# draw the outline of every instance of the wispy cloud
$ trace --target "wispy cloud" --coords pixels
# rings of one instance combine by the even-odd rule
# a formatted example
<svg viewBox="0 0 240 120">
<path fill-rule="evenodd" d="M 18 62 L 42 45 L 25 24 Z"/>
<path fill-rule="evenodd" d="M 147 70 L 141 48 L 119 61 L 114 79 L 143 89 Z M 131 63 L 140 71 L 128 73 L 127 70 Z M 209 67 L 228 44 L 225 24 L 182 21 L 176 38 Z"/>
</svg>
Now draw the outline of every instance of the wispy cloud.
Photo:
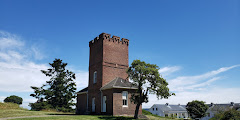
<svg viewBox="0 0 240 120">
<path fill-rule="evenodd" d="M 175 91 L 182 91 L 186 89 L 193 89 L 202 86 L 206 86 L 204 85 L 209 84 L 221 78 L 222 77 L 214 77 L 219 74 L 227 71 L 240 66 L 240 65 L 232 65 L 234 66 L 227 67 L 223 67 L 217 70 L 214 70 L 200 75 L 192 76 L 182 76 L 169 80 L 168 79 L 169 85 L 170 90 Z"/>
<path fill-rule="evenodd" d="M 20 37 L 14 34 L 3 31 L 0 31 L 0 78 L 1 76 L 0 83 L 0 91 L 5 92 L 32 92 L 32 90 L 29 86 L 40 86 L 45 83 L 46 80 L 50 79 L 43 74 L 42 74 L 40 70 L 45 70 L 49 68 L 48 64 L 41 64 L 34 62 L 34 59 L 38 59 L 37 60 L 45 58 L 45 57 L 38 46 L 34 45 L 34 44 L 30 46 L 26 46 L 24 40 Z M 73 69 L 70 68 L 70 70 L 76 73 L 76 82 L 78 89 L 82 89 L 88 85 L 88 71 L 84 71 Z"/>
<path fill-rule="evenodd" d="M 0 82 L 1 88 L 0 86 L 0 91 L 10 92 L 27 92 L 31 91 L 30 86 L 38 86 L 42 84 L 46 81 L 46 77 L 39 71 L 43 69 L 47 69 L 47 64 L 39 64 L 32 61 L 31 56 L 35 55 L 34 54 L 34 51 L 26 46 L 23 39 L 20 37 L 14 34 L 9 33 L 4 31 L 0 31 L 0 78 L 1 76 Z M 41 53 L 40 50 L 37 52 Z"/>
<path fill-rule="evenodd" d="M 0 30 L 0 42 L 1 40 L 0 45 L 0 49 L 2 50 L 8 48 L 6 49 L 13 48 L 18 48 L 24 46 L 24 42 L 20 40 L 21 38 L 19 36 L 3 31 Z"/>
<path fill-rule="evenodd" d="M 209 103 L 213 102 L 214 103 L 222 103 L 239 102 L 240 96 L 238 93 L 239 90 L 240 92 L 240 88 L 224 88 L 219 86 L 211 85 L 216 81 L 224 78 L 224 76 L 219 76 L 221 73 L 226 72 L 234 68 L 240 67 L 240 65 L 234 65 L 232 66 L 219 68 L 219 69 L 207 72 L 203 74 L 192 76 L 180 76 L 173 79 L 168 80 L 170 91 L 176 92 L 176 96 L 172 96 L 168 99 L 164 99 L 158 100 L 155 95 L 149 95 L 149 101 L 147 104 L 143 104 L 143 108 L 148 108 L 152 106 L 154 104 L 166 104 L 164 103 L 176 104 L 180 103 L 181 104 L 187 104 L 187 102 L 194 100 L 201 100 L 206 102 Z"/>
<path fill-rule="evenodd" d="M 197 88 L 204 87 L 208 86 L 213 82 L 220 79 L 222 77 L 215 77 L 211 79 L 201 83 L 192 85 L 185 87 L 185 89 L 192 89 L 192 90 Z"/>
<path fill-rule="evenodd" d="M 42 74 L 40 70 L 46 70 L 50 67 L 49 66 L 48 64 L 41 64 L 33 61 L 38 60 L 40 60 L 46 58 L 41 49 L 40 50 L 41 46 L 34 44 L 27 46 L 24 39 L 17 35 L 3 31 L 0 31 L 0 92 L 7 94 L 8 93 L 15 93 L 20 94 L 24 93 L 28 94 L 34 91 L 29 87 L 31 86 L 35 86 L 39 87 L 46 83 L 47 82 L 45 81 L 50 79 L 43 74 Z M 72 71 L 76 74 L 76 79 L 77 89 L 79 90 L 83 88 L 88 86 L 88 71 L 83 71 L 71 68 L 69 65 L 67 69 L 68 69 Z M 22 107 L 30 109 L 29 104 L 36 101 L 36 99 L 31 97 L 25 97 L 24 99 L 23 97 L 23 102 Z M 4 102 L 2 101 L 8 96 L 0 96 L 0 102 Z"/>
<path fill-rule="evenodd" d="M 38 46 L 34 45 L 31 47 L 31 50 L 35 59 L 40 60 L 41 60 L 46 57 L 41 51 L 40 53 L 40 48 L 39 50 Z"/>
<path fill-rule="evenodd" d="M 152 106 L 154 104 L 163 104 L 167 103 L 174 104 L 180 104 L 178 103 L 185 105 L 189 102 L 193 100 L 199 100 L 204 101 L 207 103 L 212 103 L 210 102 L 217 103 L 226 103 L 235 102 L 239 102 L 240 98 L 239 92 L 240 90 L 240 88 L 227 88 L 219 87 L 216 87 L 205 90 L 197 91 L 188 91 L 178 92 L 176 96 L 172 96 L 168 99 L 164 99 L 158 100 L 155 95 L 150 95 L 150 98 L 148 103 L 147 104 L 143 104 L 143 108 L 148 108 Z"/>
<path fill-rule="evenodd" d="M 166 67 L 160 68 L 159 73 L 164 76 L 167 76 L 175 72 L 180 70 L 182 68 L 179 66 L 170 66 Z"/>
</svg>

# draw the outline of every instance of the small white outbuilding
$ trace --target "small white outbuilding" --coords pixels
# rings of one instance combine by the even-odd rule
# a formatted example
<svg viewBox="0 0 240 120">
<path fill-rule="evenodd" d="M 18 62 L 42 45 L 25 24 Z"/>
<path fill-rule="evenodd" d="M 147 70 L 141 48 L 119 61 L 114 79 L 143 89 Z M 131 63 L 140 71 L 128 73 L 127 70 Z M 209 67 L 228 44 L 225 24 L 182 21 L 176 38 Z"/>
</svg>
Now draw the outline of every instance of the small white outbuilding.
<svg viewBox="0 0 240 120">
<path fill-rule="evenodd" d="M 149 113 L 150 112 L 153 114 L 164 117 L 168 117 L 181 118 L 189 118 L 188 112 L 187 111 L 185 107 L 185 105 L 179 105 L 181 104 L 175 105 L 170 105 L 167 103 L 165 104 L 155 104 L 149 109 Z"/>
</svg>

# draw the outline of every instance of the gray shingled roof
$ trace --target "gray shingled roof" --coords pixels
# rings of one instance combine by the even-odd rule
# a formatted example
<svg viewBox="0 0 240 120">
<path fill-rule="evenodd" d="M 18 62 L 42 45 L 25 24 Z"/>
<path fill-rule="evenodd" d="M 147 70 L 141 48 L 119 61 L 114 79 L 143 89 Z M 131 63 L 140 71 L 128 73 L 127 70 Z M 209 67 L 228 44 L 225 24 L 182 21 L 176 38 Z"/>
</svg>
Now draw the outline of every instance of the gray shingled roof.
<svg viewBox="0 0 240 120">
<path fill-rule="evenodd" d="M 116 88 L 133 89 L 137 89 L 137 87 L 132 85 L 131 82 L 130 82 L 127 80 L 123 79 L 119 77 L 117 77 L 111 81 L 102 87 L 101 86 L 101 90 L 109 89 Z"/>
<path fill-rule="evenodd" d="M 154 105 L 163 111 L 169 111 L 167 112 L 174 111 L 186 111 L 185 105 L 173 105 L 159 104 L 154 104 Z"/>
<path fill-rule="evenodd" d="M 210 109 L 212 110 L 210 111 L 225 111 L 230 109 L 231 108 L 237 109 L 236 110 L 240 108 L 240 103 L 231 103 L 229 104 L 208 104 Z"/>
</svg>

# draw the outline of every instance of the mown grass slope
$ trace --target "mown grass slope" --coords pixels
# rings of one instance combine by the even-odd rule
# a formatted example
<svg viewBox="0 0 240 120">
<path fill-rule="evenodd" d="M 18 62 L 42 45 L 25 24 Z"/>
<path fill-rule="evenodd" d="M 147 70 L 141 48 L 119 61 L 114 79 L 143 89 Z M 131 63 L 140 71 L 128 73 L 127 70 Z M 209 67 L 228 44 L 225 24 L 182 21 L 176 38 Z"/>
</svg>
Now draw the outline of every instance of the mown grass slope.
<svg viewBox="0 0 240 120">
<path fill-rule="evenodd" d="M 38 111 L 30 111 L 26 109 L 19 107 L 19 105 L 14 103 L 1 103 L 0 101 L 0 118 L 12 117 L 27 116 L 37 116 L 42 115 L 57 114 L 62 114 L 58 112 L 54 112 L 50 111 L 52 112 Z"/>
<path fill-rule="evenodd" d="M 12 103 L 1 103 L 0 101 L 0 120 L 1 118 L 16 117 L 23 117 L 21 118 L 17 118 L 14 120 L 33 120 L 31 119 L 38 120 L 131 120 L 134 118 L 130 117 L 121 117 L 102 115 L 76 115 L 73 113 L 66 113 L 50 111 L 30 111 L 26 109 L 19 107 L 19 105 Z M 143 110 L 143 114 L 147 116 L 149 119 L 156 120 L 171 120 L 173 119 L 164 118 L 154 115 L 147 111 Z M 33 116 L 32 117 L 28 117 L 31 116 Z M 34 116 L 34 119 L 33 117 Z"/>
</svg>

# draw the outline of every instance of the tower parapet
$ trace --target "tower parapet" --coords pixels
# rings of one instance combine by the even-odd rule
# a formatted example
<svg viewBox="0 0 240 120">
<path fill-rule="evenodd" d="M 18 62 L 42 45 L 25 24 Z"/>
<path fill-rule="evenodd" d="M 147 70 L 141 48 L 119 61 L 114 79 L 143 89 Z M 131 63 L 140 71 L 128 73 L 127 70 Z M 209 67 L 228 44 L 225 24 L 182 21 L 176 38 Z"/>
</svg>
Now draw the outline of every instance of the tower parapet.
<svg viewBox="0 0 240 120">
<path fill-rule="evenodd" d="M 91 40 L 89 43 L 89 47 L 93 45 L 95 45 L 93 44 L 101 40 L 107 40 L 113 42 L 124 44 L 128 46 L 129 44 L 129 40 L 125 38 L 120 39 L 120 37 L 116 36 L 113 35 L 111 39 L 111 34 L 103 33 L 102 33 L 97 37 L 93 39 L 95 40 Z"/>
</svg>

